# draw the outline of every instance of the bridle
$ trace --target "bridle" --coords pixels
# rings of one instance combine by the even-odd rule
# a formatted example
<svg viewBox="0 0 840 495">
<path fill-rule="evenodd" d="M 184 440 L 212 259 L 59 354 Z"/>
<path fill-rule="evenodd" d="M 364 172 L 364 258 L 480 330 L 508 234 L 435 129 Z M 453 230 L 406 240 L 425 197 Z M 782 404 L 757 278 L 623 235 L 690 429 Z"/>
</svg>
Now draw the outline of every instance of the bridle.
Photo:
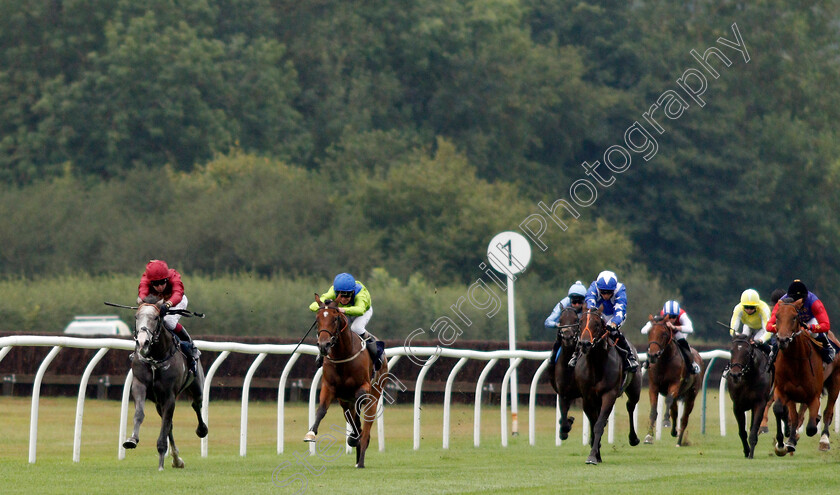
<svg viewBox="0 0 840 495">
<path fill-rule="evenodd" d="M 583 314 L 584 318 L 578 323 L 581 325 L 581 329 L 579 339 L 582 343 L 587 344 L 594 345 L 602 340 L 605 335 L 607 335 L 607 330 L 605 325 L 603 325 L 603 320 L 597 308 L 590 308 Z M 590 328 L 590 323 L 593 315 L 597 317 L 597 321 L 601 323 L 600 333 L 596 336 Z M 584 335 L 589 334 L 589 340 L 584 340 Z"/>
<path fill-rule="evenodd" d="M 160 364 L 165 362 L 171 358 L 177 351 L 177 345 L 172 345 L 167 355 L 158 359 L 144 356 L 140 351 L 139 333 L 146 333 L 149 337 L 142 347 L 147 352 L 152 348 L 157 345 L 161 338 L 164 326 L 162 318 L 158 318 L 155 326 L 152 330 L 145 326 L 138 329 L 136 323 L 134 329 L 133 336 L 135 343 L 135 356 L 141 361 L 149 363 L 153 369 Z M 138 307 L 138 311 L 145 306 L 151 306 L 159 315 L 160 309 L 157 305 L 149 303 L 141 303 Z"/>
<path fill-rule="evenodd" d="M 653 363 L 660 357 L 673 340 L 674 336 L 674 332 L 668 328 L 666 324 L 662 320 L 658 321 L 652 322 L 651 332 L 653 332 L 653 327 L 660 326 L 664 326 L 667 334 L 667 340 L 664 344 L 659 341 L 659 339 L 652 340 L 649 342 L 647 351 L 649 362 Z M 654 344 L 659 347 L 659 351 L 653 353 L 651 349 Z"/>
<path fill-rule="evenodd" d="M 737 381 L 745 375 L 748 375 L 753 368 L 754 354 L 754 345 L 750 344 L 747 338 L 741 338 L 737 337 L 733 339 L 733 343 L 737 342 L 737 345 L 746 345 L 749 350 L 746 357 L 745 363 L 737 362 L 737 363 L 730 361 L 728 367 L 729 371 L 728 376 L 730 376 Z M 733 371 L 737 366 L 741 371 Z"/>
<path fill-rule="evenodd" d="M 777 329 L 777 338 L 780 348 L 785 347 L 798 336 L 803 332 L 806 327 L 804 323 L 801 321 L 800 316 L 801 316 L 799 310 L 795 307 L 795 303 L 791 303 L 780 301 L 780 308 L 784 306 L 792 306 L 796 312 L 796 316 L 794 318 L 797 324 L 798 329 L 789 336 L 785 337 L 779 337 Z M 778 316 L 777 319 L 778 322 Z M 777 327 L 778 330 L 778 324 Z"/>
<path fill-rule="evenodd" d="M 361 336 L 358 336 L 362 344 L 359 351 L 348 358 L 337 360 L 329 356 L 330 350 L 334 348 L 341 334 L 349 328 L 349 318 L 343 313 L 336 308 L 332 307 L 322 306 L 317 310 L 325 312 L 325 317 L 331 314 L 334 316 L 333 323 L 334 329 L 324 328 L 320 328 L 318 334 L 320 339 L 321 333 L 327 333 L 330 337 L 326 353 L 323 353 L 325 359 L 337 364 L 347 362 L 353 360 L 365 350 L 365 346 Z"/>
<path fill-rule="evenodd" d="M 561 311 L 559 319 L 562 319 L 563 315 L 568 312 L 573 312 L 575 317 L 575 322 L 570 324 L 561 325 L 557 327 L 557 336 L 564 345 L 574 345 L 577 343 L 580 330 L 580 317 L 577 311 L 571 307 L 567 307 Z M 568 331 L 572 328 L 576 328 L 578 331 Z"/>
</svg>

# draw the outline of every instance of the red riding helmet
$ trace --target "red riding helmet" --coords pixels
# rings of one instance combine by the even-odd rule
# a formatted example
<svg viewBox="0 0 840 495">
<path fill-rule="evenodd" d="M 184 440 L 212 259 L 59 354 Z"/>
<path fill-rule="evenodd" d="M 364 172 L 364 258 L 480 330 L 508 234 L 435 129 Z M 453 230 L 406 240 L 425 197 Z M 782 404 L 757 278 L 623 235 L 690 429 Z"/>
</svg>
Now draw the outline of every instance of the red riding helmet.
<svg viewBox="0 0 840 495">
<path fill-rule="evenodd" d="M 145 274 L 150 281 L 161 280 L 165 279 L 169 277 L 169 268 L 166 262 L 161 260 L 150 260 L 146 267 Z"/>
</svg>

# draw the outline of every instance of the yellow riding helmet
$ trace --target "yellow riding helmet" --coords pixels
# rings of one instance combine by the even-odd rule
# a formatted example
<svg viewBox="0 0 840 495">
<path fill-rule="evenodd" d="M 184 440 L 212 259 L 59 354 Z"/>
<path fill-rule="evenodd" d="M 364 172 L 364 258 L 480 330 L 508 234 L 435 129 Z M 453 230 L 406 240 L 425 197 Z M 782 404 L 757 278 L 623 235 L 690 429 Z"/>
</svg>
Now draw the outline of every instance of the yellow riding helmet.
<svg viewBox="0 0 840 495">
<path fill-rule="evenodd" d="M 760 302 L 760 297 L 757 291 L 753 289 L 746 289 L 742 294 L 740 300 L 741 304 L 745 306 L 758 306 Z"/>
</svg>

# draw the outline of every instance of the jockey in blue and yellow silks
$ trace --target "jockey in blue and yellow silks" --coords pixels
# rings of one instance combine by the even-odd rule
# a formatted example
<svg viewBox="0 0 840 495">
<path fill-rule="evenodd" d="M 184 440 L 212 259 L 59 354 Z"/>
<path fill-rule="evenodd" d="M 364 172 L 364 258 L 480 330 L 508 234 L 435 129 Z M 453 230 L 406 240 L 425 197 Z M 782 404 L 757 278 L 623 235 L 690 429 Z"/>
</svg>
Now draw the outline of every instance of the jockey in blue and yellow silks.
<svg viewBox="0 0 840 495">
<path fill-rule="evenodd" d="M 335 278 L 332 286 L 325 293 L 320 296 L 322 301 L 329 299 L 337 301 L 339 311 L 348 317 L 351 330 L 363 339 L 374 363 L 375 370 L 379 369 L 381 365 L 380 353 L 376 343 L 377 339 L 365 329 L 373 314 L 370 292 L 363 284 L 359 282 L 349 273 L 340 273 Z M 323 356 L 319 354 L 316 358 L 316 366 L 320 367 L 323 362 Z M 314 312 L 318 310 L 319 306 L 317 302 L 312 302 L 309 309 Z"/>
</svg>

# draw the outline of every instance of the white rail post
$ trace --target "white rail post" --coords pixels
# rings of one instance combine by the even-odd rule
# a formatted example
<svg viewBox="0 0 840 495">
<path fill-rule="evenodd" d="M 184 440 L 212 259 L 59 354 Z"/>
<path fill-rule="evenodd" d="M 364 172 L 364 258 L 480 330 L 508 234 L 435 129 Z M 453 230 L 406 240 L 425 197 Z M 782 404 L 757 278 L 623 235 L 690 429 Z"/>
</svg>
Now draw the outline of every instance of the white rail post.
<svg viewBox="0 0 840 495">
<path fill-rule="evenodd" d="M 36 460 L 37 438 L 40 389 L 44 374 L 49 365 L 61 349 L 61 346 L 55 346 L 48 354 L 38 369 L 35 380 L 33 384 L 33 391 L 31 411 L 30 424 L 29 463 L 34 464 Z"/>
<path fill-rule="evenodd" d="M 550 362 L 546 358 L 538 368 L 535 373 L 531 383 L 529 398 L 529 444 L 533 446 L 535 443 L 535 422 L 536 416 L 535 412 L 536 404 L 536 398 L 539 379 Z"/>
<path fill-rule="evenodd" d="M 501 420 L 500 430 L 501 436 L 501 443 L 503 447 L 507 447 L 508 443 L 507 436 L 507 402 L 506 397 L 509 385 L 512 380 L 512 376 L 515 372 L 517 367 L 521 362 L 523 358 L 512 358 L 510 367 L 504 375 L 501 387 L 501 414 L 500 412 Z M 516 421 L 515 416 L 512 421 Z"/>
<path fill-rule="evenodd" d="M 246 455 L 247 445 L 248 404 L 250 384 L 256 370 L 268 354 L 264 352 L 259 354 L 250 367 L 247 373 L 243 384 L 242 395 L 241 415 L 240 438 L 240 456 L 244 457 Z"/>
<path fill-rule="evenodd" d="M 455 365 L 448 376 L 445 388 L 443 418 L 443 440 L 442 449 L 449 449 L 451 417 L 451 393 L 455 377 L 462 367 L 469 359 L 463 356 Z"/>
<path fill-rule="evenodd" d="M 96 354 L 87 366 L 81 379 L 77 401 L 76 416 L 74 434 L 73 461 L 80 462 L 81 437 L 85 397 L 86 395 L 86 388 L 91 374 L 94 368 L 110 349 L 108 348 L 102 348 Z"/>
<path fill-rule="evenodd" d="M 492 368 L 498 362 L 498 358 L 493 358 L 486 364 L 479 377 L 476 386 L 475 401 L 474 424 L 474 446 L 477 447 L 480 445 L 481 411 L 482 387 L 489 372 Z"/>
<path fill-rule="evenodd" d="M 205 376 L 204 387 L 202 397 L 202 417 L 205 423 L 208 424 L 209 418 L 209 403 L 211 387 L 211 383 L 221 363 L 230 355 L 230 351 L 225 350 L 221 352 L 216 358 Z M 201 439 L 201 457 L 207 457 L 208 455 L 209 435 Z"/>
<path fill-rule="evenodd" d="M 414 408 L 414 422 L 413 449 L 418 451 L 420 444 L 420 425 L 421 399 L 422 385 L 424 378 L 428 371 L 435 362 L 439 358 L 440 354 L 435 354 L 428 359 L 424 364 L 419 374 L 415 385 Z"/>
<path fill-rule="evenodd" d="M 314 423 L 316 415 L 316 405 L 318 402 L 318 394 L 317 392 L 319 383 L 323 373 L 323 367 L 319 367 L 312 380 L 309 401 L 309 424 L 307 428 L 311 427 Z M 316 442 L 309 442 L 310 456 L 316 455 Z"/>
<path fill-rule="evenodd" d="M 376 422 L 377 422 L 377 428 L 378 450 L 382 453 L 385 449 L 385 440 L 384 417 L 384 398 L 386 393 L 383 386 L 380 391 L 380 395 L 377 412 L 378 411 Z M 391 374 L 391 367 L 396 365 L 402 356 L 398 354 L 393 356 L 394 357 L 388 360 L 388 367 L 389 371 L 388 374 Z"/>
<path fill-rule="evenodd" d="M 278 386 L 278 400 L 277 423 L 277 453 L 282 454 L 284 450 L 284 416 L 285 392 L 288 376 L 292 368 L 301 355 L 302 354 L 296 353 L 290 357 L 283 370 L 281 376 Z"/>
</svg>

